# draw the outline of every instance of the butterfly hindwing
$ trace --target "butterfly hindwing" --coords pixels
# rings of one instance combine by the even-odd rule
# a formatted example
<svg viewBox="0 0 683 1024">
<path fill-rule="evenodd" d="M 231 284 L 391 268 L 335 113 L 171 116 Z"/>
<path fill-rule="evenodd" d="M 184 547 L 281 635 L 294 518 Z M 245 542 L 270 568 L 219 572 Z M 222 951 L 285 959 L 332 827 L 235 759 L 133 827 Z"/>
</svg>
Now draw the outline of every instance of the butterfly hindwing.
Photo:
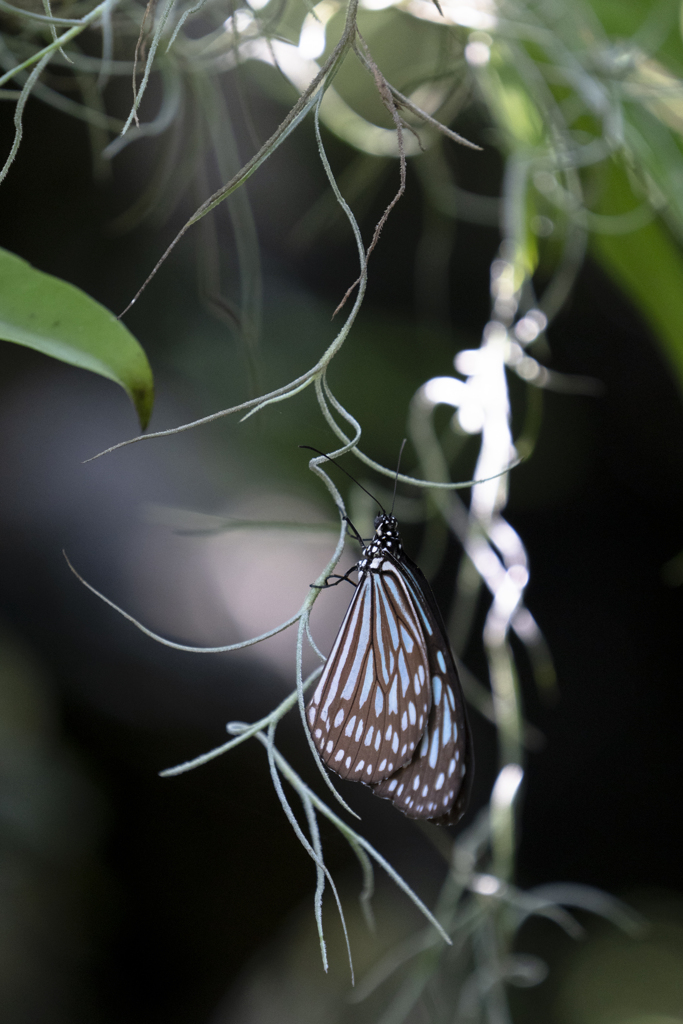
<svg viewBox="0 0 683 1024">
<path fill-rule="evenodd" d="M 431 710 L 421 742 L 410 762 L 373 788 L 375 795 L 391 800 L 407 817 L 426 819 L 444 825 L 458 820 L 466 805 L 472 774 L 471 740 L 464 702 L 457 672 L 442 622 L 427 582 L 419 569 L 403 555 L 402 566 L 410 590 L 419 606 L 426 634 L 432 697 Z"/>
</svg>

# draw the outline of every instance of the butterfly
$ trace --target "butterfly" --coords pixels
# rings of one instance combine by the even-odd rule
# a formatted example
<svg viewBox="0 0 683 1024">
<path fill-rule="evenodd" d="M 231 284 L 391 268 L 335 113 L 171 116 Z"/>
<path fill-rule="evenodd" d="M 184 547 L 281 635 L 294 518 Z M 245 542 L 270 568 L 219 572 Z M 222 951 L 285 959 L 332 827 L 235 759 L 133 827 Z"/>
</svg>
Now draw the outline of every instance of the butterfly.
<svg viewBox="0 0 683 1024">
<path fill-rule="evenodd" d="M 357 565 L 358 583 L 321 677 L 305 712 L 315 746 L 325 764 L 345 779 L 363 782 L 378 796 L 389 800 L 408 817 L 443 825 L 455 823 L 466 810 L 473 776 L 472 741 L 461 686 L 441 615 L 426 577 L 403 551 L 396 517 L 383 511 L 376 516 L 374 537 L 364 549 Z"/>
</svg>

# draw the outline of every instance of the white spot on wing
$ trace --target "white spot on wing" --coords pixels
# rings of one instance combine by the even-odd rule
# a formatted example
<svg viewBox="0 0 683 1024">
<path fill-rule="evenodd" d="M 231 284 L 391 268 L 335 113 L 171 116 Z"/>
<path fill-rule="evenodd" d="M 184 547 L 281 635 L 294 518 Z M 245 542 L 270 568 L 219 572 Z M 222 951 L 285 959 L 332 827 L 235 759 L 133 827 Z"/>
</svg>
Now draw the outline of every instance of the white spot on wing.
<svg viewBox="0 0 683 1024">
<path fill-rule="evenodd" d="M 421 618 L 425 629 L 429 636 L 433 636 L 433 630 L 426 615 L 423 610 L 421 606 L 418 606 Z"/>
<path fill-rule="evenodd" d="M 408 710 L 410 722 L 411 725 L 414 725 L 416 721 L 416 711 L 414 703 L 410 701 L 408 706 Z"/>
<path fill-rule="evenodd" d="M 436 767 L 438 755 L 439 737 L 439 730 L 436 729 L 432 738 L 429 756 L 429 764 L 432 769 Z"/>
<path fill-rule="evenodd" d="M 374 727 L 370 726 L 366 733 L 365 740 L 365 745 L 370 745 L 372 741 Z"/>
<path fill-rule="evenodd" d="M 410 675 L 406 663 L 403 650 L 400 650 L 398 658 L 398 670 L 401 681 L 402 695 L 405 697 L 410 681 Z"/>
<path fill-rule="evenodd" d="M 386 682 L 390 677 L 390 671 L 387 656 L 389 652 L 385 644 L 380 641 L 383 635 L 382 625 L 383 621 L 382 613 L 384 609 L 386 619 L 386 599 L 381 587 L 375 589 L 376 596 L 375 613 L 375 634 L 378 639 L 379 655 L 379 667 L 382 679 Z"/>
<path fill-rule="evenodd" d="M 409 618 L 405 603 L 405 595 L 400 593 L 397 583 L 392 574 L 388 574 L 384 578 L 386 584 L 392 595 L 399 610 L 403 617 Z M 384 565 L 389 569 L 393 569 L 389 562 Z"/>
<path fill-rule="evenodd" d="M 440 668 L 443 673 L 447 672 L 445 660 L 442 651 L 438 649 L 437 654 L 437 660 Z"/>
<path fill-rule="evenodd" d="M 361 694 L 359 703 L 359 707 L 362 707 L 368 698 L 374 679 L 374 666 L 372 649 L 370 650 Z"/>
<path fill-rule="evenodd" d="M 397 678 L 394 678 L 393 684 L 388 697 L 388 704 L 389 714 L 398 713 L 397 694 Z"/>
<path fill-rule="evenodd" d="M 335 716 L 334 725 L 335 728 L 339 727 L 344 719 L 344 711 L 341 707 Z"/>
<path fill-rule="evenodd" d="M 346 736 L 351 736 L 356 722 L 356 716 L 354 715 L 347 723 L 344 731 Z"/>
<path fill-rule="evenodd" d="M 452 730 L 452 722 L 450 709 L 447 702 L 444 702 L 443 738 L 443 745 L 445 746 L 450 741 Z"/>
<path fill-rule="evenodd" d="M 435 785 L 435 790 L 440 790 L 443 786 L 445 780 L 445 776 L 442 771 L 438 776 Z"/>
<path fill-rule="evenodd" d="M 375 694 L 375 714 L 378 718 L 382 711 L 384 703 L 384 698 L 382 690 L 380 686 L 377 686 Z"/>
<path fill-rule="evenodd" d="M 412 638 L 403 625 L 401 623 L 401 637 L 405 648 L 408 654 L 410 654 L 414 647 L 414 642 Z"/>
<path fill-rule="evenodd" d="M 380 590 L 385 618 L 390 631 L 391 638 L 393 649 L 397 651 L 399 644 L 399 637 L 398 628 L 395 616 L 384 591 L 380 587 Z"/>
<path fill-rule="evenodd" d="M 438 706 L 440 704 L 442 693 L 442 684 L 441 680 L 439 676 L 432 676 L 432 686 L 434 703 Z"/>
</svg>

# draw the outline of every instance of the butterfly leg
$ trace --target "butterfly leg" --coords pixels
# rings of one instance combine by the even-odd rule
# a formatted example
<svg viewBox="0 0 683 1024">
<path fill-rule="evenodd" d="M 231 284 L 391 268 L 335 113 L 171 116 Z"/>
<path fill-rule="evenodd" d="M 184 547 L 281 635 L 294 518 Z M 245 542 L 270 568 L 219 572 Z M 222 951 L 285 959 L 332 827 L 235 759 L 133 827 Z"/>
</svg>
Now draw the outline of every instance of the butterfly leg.
<svg viewBox="0 0 683 1024">
<path fill-rule="evenodd" d="M 324 584 L 321 585 L 311 584 L 310 587 L 316 589 L 326 589 L 338 585 L 341 581 L 346 581 L 355 587 L 358 585 L 348 577 L 350 573 L 356 570 L 357 566 L 353 565 L 345 575 L 333 574 L 327 577 Z M 333 583 L 328 582 L 333 579 L 337 582 Z"/>
<path fill-rule="evenodd" d="M 365 550 L 366 544 L 364 540 L 359 533 L 347 515 L 342 518 L 347 524 L 347 528 L 352 535 L 360 544 L 363 550 Z"/>
</svg>

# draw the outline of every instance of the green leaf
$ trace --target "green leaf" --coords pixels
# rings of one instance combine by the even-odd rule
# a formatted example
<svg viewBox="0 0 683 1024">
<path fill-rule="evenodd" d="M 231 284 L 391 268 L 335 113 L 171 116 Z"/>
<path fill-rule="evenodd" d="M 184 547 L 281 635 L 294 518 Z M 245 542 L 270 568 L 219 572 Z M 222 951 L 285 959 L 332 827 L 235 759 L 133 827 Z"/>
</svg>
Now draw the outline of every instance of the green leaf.
<svg viewBox="0 0 683 1024">
<path fill-rule="evenodd" d="M 107 309 L 76 287 L 60 279 L 34 269 L 29 263 L 4 249 L 0 249 L 0 338 L 32 348 L 64 362 L 99 374 L 114 381 L 124 388 L 134 405 L 143 430 L 147 425 L 151 412 L 154 394 L 152 371 L 143 349 L 124 325 Z"/>
<path fill-rule="evenodd" d="M 592 253 L 640 311 L 652 328 L 679 388 L 683 393 L 683 253 L 661 221 L 654 219 L 641 229 L 625 233 L 595 233 L 591 240 Z M 606 169 L 608 188 L 600 204 L 602 211 L 611 214 L 637 202 L 630 188 L 626 172 L 613 161 L 609 161 Z"/>
</svg>

